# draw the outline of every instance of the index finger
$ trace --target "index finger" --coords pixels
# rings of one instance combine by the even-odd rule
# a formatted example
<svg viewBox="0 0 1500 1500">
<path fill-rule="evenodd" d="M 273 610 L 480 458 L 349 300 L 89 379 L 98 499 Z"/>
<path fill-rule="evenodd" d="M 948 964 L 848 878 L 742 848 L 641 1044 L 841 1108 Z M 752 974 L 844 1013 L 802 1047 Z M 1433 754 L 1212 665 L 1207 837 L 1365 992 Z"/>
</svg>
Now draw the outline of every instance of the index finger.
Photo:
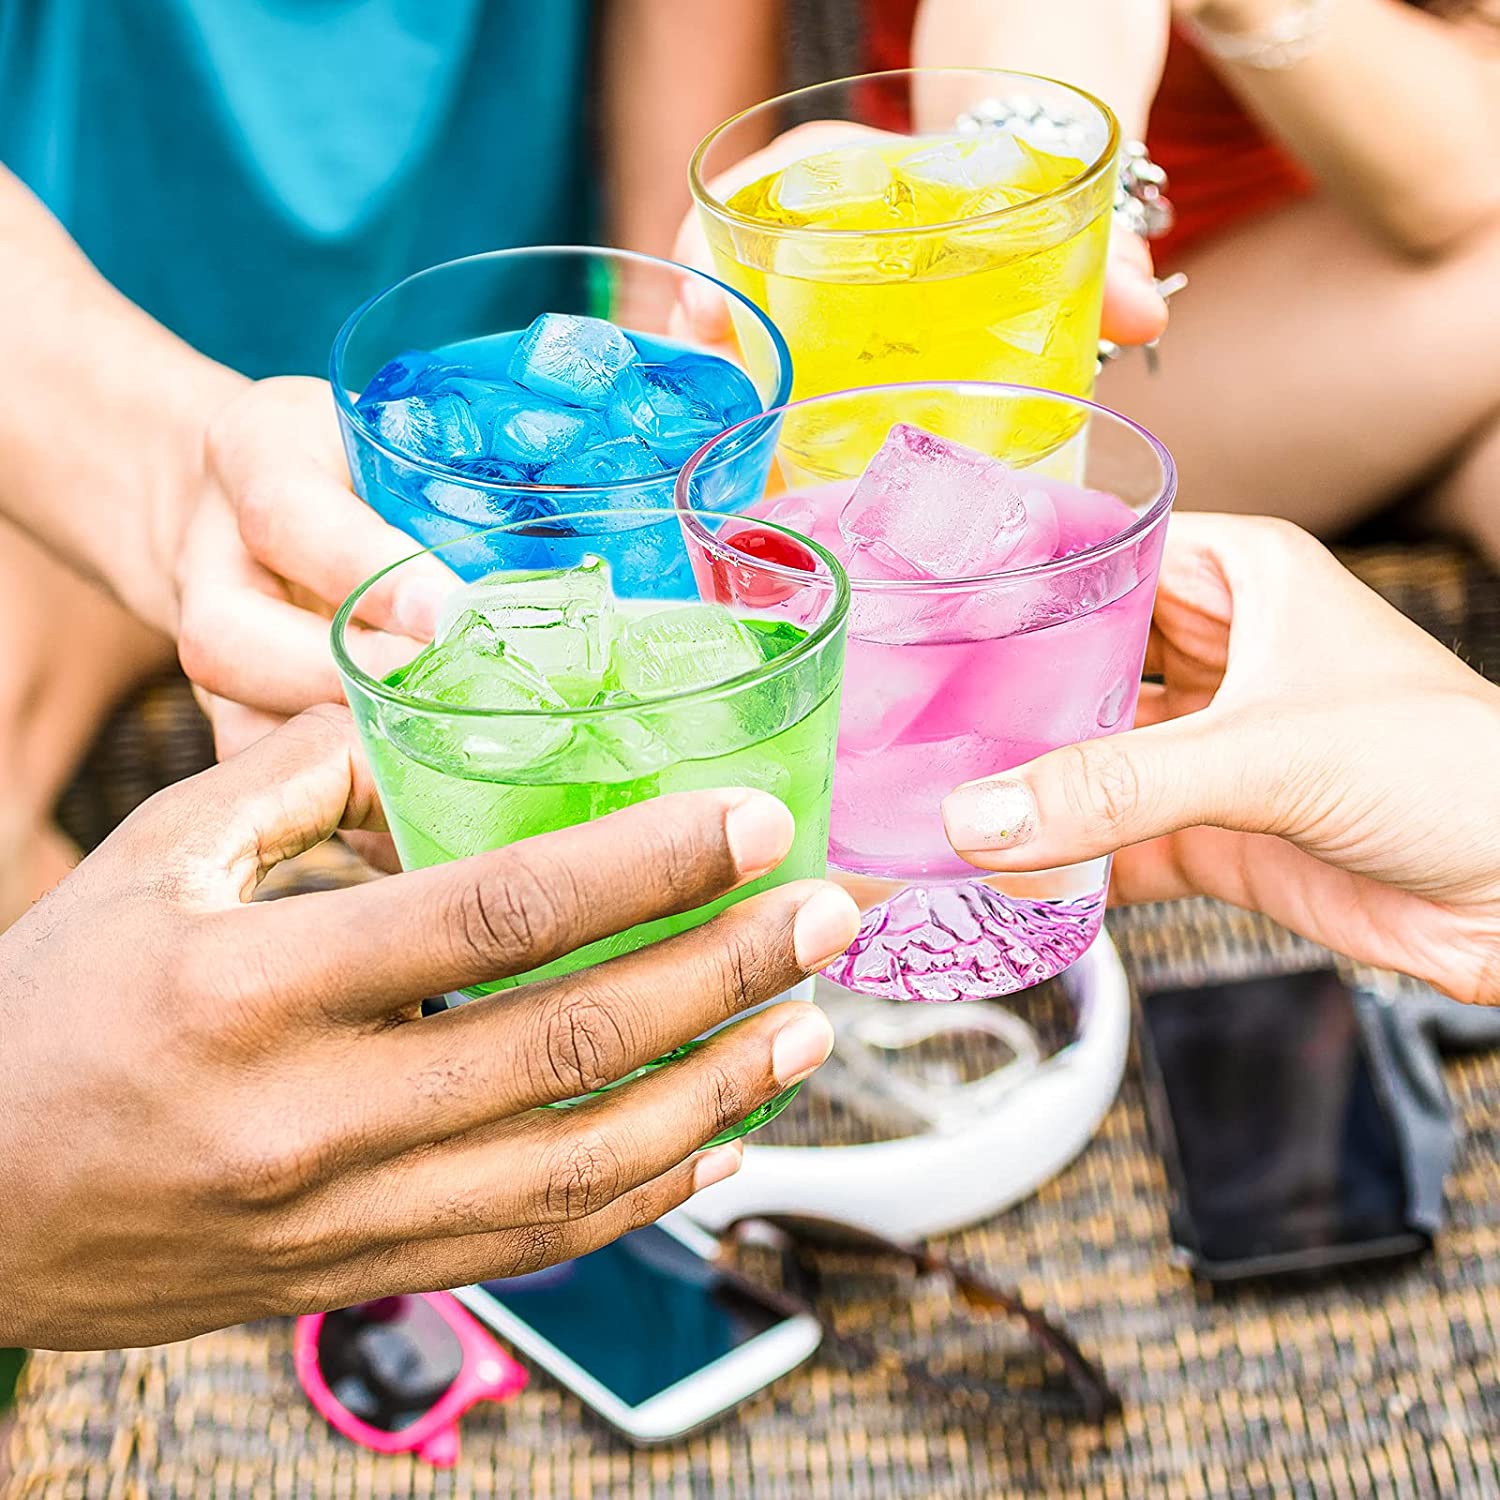
<svg viewBox="0 0 1500 1500">
<path fill-rule="evenodd" d="M 383 1022 L 408 1012 L 413 1001 L 518 975 L 646 921 L 693 910 L 776 867 L 791 847 L 792 816 L 776 799 L 746 787 L 667 795 L 579 825 L 486 853 L 345 890 L 313 893 L 280 901 L 256 913 L 263 961 L 289 990 L 321 1002 L 318 1011 L 357 1023 Z"/>
</svg>

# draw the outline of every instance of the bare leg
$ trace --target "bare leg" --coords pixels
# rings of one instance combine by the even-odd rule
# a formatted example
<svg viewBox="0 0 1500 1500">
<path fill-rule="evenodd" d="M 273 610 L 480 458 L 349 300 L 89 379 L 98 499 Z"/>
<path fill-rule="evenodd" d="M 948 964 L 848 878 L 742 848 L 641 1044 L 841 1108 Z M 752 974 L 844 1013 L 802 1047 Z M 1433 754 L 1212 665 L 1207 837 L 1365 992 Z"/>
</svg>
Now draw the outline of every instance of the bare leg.
<svg viewBox="0 0 1500 1500">
<path fill-rule="evenodd" d="M 1434 488 L 1428 516 L 1437 526 L 1468 536 L 1496 565 L 1500 567 L 1500 414 L 1458 456 L 1453 466 Z"/>
<path fill-rule="evenodd" d="M 109 709 L 148 673 L 171 660 L 171 646 L 8 524 L 0 523 L 0 722 L 0 931 L 64 874 L 78 855 L 51 822 L 51 809 Z"/>
<path fill-rule="evenodd" d="M 1184 265 L 1192 284 L 1173 305 L 1172 326 L 1162 345 L 1162 370 L 1152 378 L 1139 358 L 1121 360 L 1100 379 L 1101 398 L 1158 432 L 1179 461 L 1182 505 L 1192 508 L 1281 514 L 1324 533 L 1345 526 L 1451 465 L 1452 519 L 1475 529 L 1483 474 L 1500 475 L 1493 434 L 1500 403 L 1500 233 L 1492 233 L 1435 262 L 1409 262 L 1377 246 L 1329 204 L 1316 199 L 1288 210 L 1200 251 Z M 1492 487 L 1487 536 L 1492 555 L 1500 560 L 1500 530 Z M 1472 471 L 1461 460 L 1476 442 L 1474 464 Z"/>
</svg>

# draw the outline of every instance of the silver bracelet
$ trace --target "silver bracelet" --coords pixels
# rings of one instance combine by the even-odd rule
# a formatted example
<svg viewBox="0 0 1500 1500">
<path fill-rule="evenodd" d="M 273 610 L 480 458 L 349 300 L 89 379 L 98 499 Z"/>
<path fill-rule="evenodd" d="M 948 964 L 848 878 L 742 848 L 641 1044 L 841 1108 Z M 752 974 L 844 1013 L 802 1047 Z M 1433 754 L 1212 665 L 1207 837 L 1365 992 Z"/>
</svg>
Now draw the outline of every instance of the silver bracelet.
<svg viewBox="0 0 1500 1500">
<path fill-rule="evenodd" d="M 1223 30 L 1197 19 L 1187 22 L 1187 30 L 1199 48 L 1213 58 L 1260 70 L 1280 70 L 1292 66 L 1316 50 L 1327 37 L 1335 0 L 1289 0 L 1288 6 L 1259 31 L 1241 34 Z"/>
</svg>

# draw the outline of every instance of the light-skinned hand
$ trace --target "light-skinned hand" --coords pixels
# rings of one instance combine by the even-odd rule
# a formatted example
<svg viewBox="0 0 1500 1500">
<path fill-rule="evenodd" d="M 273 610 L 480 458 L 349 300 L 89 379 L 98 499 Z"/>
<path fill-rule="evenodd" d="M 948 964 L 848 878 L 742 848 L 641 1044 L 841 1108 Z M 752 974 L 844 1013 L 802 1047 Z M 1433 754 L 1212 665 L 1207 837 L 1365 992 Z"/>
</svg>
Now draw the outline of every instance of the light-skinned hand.
<svg viewBox="0 0 1500 1500">
<path fill-rule="evenodd" d="M 204 486 L 186 521 L 175 568 L 179 604 L 176 631 L 180 658 L 212 721 L 220 757 L 231 755 L 303 708 L 344 698 L 329 646 L 330 618 L 348 593 L 375 572 L 422 549 L 420 543 L 385 522 L 352 491 L 329 384 L 313 378 L 285 377 L 244 384 L 207 426 Z M 361 616 L 368 628 L 400 631 L 399 598 L 388 589 L 375 589 L 362 601 Z"/>
<path fill-rule="evenodd" d="M 943 808 L 949 839 L 965 859 L 994 872 L 1044 869 L 1116 851 L 1110 900 L 1129 903 L 1204 894 L 1255 910 L 1346 955 L 1422 977 L 1463 1001 L 1500 1002 L 1500 691 L 1366 587 L 1308 534 L 1281 520 L 1179 513 L 1171 522 L 1145 667 L 1164 680 L 1143 687 L 1135 731 L 1071 746 L 950 793 Z"/>
</svg>

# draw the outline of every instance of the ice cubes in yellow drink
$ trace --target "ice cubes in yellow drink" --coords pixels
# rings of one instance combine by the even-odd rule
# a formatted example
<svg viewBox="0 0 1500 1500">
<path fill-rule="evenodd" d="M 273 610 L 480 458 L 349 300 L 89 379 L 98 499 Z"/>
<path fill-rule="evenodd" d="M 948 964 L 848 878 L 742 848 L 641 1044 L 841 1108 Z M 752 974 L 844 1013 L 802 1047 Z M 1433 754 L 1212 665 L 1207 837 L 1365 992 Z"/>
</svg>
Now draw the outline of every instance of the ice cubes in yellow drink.
<svg viewBox="0 0 1500 1500">
<path fill-rule="evenodd" d="M 849 145 L 809 156 L 739 188 L 727 201 L 727 213 L 703 213 L 719 273 L 765 311 L 784 334 L 792 354 L 794 399 L 872 384 L 963 379 L 1008 381 L 1086 397 L 1094 381 L 1113 171 L 1072 157 L 1053 154 L 1002 128 L 967 135 L 853 139 Z M 830 448 L 828 432 L 810 432 L 815 414 L 789 418 L 781 453 L 809 478 L 857 475 L 891 424 L 878 410 Z M 945 432 L 976 447 L 1028 457 L 1060 446 L 1079 417 L 1053 403 L 1003 407 L 1006 432 Z"/>
</svg>

